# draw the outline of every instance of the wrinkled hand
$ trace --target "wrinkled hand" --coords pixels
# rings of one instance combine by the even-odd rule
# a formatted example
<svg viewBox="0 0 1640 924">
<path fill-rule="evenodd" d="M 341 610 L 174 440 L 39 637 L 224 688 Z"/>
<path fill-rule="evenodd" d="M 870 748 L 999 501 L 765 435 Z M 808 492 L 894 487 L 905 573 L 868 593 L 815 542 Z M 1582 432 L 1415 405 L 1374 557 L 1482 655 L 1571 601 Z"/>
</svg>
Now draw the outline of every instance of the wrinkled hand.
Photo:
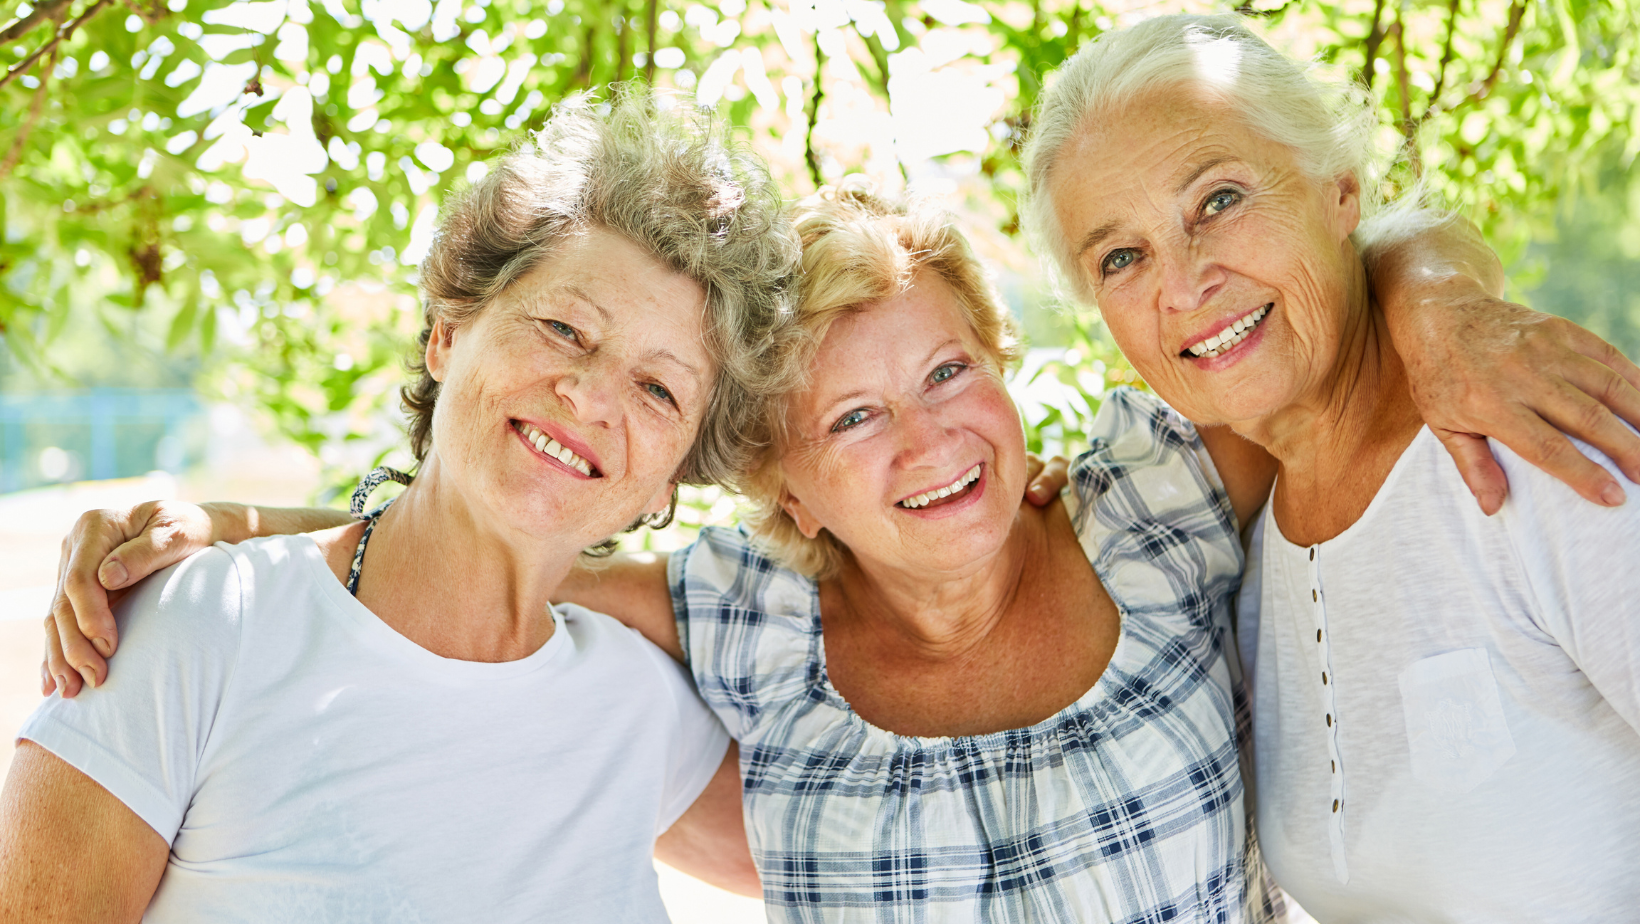
<svg viewBox="0 0 1640 924">
<path fill-rule="evenodd" d="M 213 543 L 214 531 L 211 515 L 199 505 L 176 501 L 150 501 L 126 510 L 103 509 L 84 512 L 62 544 L 57 587 L 45 625 L 46 645 L 42 676 L 42 695 L 60 689 L 63 698 L 73 698 L 85 684 L 95 688 L 107 677 L 107 659 L 116 651 L 119 637 L 111 608 L 140 580 Z"/>
<path fill-rule="evenodd" d="M 1464 479 L 1485 513 L 1497 513 L 1507 494 L 1507 480 L 1486 443 L 1485 434 L 1499 440 L 1529 462 L 1571 486 L 1585 499 L 1606 506 L 1620 506 L 1626 493 L 1604 468 L 1588 459 L 1567 438 L 1568 433 L 1608 455 L 1630 480 L 1640 483 L 1640 439 L 1621 420 L 1640 426 L 1640 369 L 1601 338 L 1568 321 L 1476 292 L 1449 304 L 1451 311 L 1427 313 L 1428 327 L 1420 345 L 1400 352 L 1407 367 L 1415 400 L 1425 420 L 1456 461 Z"/>
<path fill-rule="evenodd" d="M 1053 456 L 1045 462 L 1033 453 L 1027 453 L 1027 477 L 1028 485 L 1025 496 L 1028 502 L 1037 507 L 1046 506 L 1057 497 L 1068 482 L 1068 460 L 1060 456 Z"/>
</svg>

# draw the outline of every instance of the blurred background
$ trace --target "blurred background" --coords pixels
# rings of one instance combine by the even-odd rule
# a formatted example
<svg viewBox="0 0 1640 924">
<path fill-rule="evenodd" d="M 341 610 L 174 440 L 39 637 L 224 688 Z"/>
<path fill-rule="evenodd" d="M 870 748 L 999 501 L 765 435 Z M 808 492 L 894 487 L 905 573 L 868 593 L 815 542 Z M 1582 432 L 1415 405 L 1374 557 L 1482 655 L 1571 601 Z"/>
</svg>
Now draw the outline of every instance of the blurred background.
<svg viewBox="0 0 1640 924">
<path fill-rule="evenodd" d="M 1280 48 L 1369 86 L 1379 106 L 1383 150 L 1397 158 L 1396 185 L 1425 176 L 1447 203 L 1483 228 L 1509 268 L 1511 298 L 1580 321 L 1633 356 L 1640 354 L 1640 135 L 1640 0 L 1259 0 L 1247 4 L 1078 0 L 990 3 L 938 0 L 45 0 L 0 8 L 0 633 L 0 768 L 10 759 L 10 735 L 36 703 L 39 626 L 54 580 L 59 540 L 80 510 L 166 496 L 282 504 L 342 503 L 354 479 L 380 461 L 407 465 L 396 399 L 407 348 L 421 321 L 413 284 L 443 197 L 543 120 L 564 95 L 638 77 L 720 110 L 796 197 L 852 171 L 868 171 L 886 188 L 934 198 L 958 215 L 1028 333 L 1033 350 L 1015 382 L 1034 447 L 1054 452 L 1073 446 L 1107 385 L 1135 380 L 1091 316 L 1057 303 L 1017 231 L 1018 150 L 1044 77 L 1083 42 L 1149 15 L 1238 10 Z M 629 536 L 632 547 L 675 548 L 703 523 L 732 521 L 736 502 L 714 490 L 689 490 L 673 530 Z M 715 895 L 669 872 L 666 888 L 678 920 L 759 920 L 756 902 Z"/>
</svg>

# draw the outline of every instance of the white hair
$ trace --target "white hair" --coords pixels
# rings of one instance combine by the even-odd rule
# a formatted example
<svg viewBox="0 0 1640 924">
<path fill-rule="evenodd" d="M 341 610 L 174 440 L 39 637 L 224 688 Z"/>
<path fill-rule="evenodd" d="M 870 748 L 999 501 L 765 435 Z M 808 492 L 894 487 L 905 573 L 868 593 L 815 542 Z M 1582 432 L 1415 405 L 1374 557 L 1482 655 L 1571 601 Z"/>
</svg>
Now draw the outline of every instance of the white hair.
<svg viewBox="0 0 1640 924">
<path fill-rule="evenodd" d="M 1316 181 L 1353 173 L 1360 187 L 1363 218 L 1379 208 L 1383 161 L 1374 147 L 1377 119 L 1367 90 L 1351 82 L 1322 80 L 1314 67 L 1288 58 L 1251 32 L 1237 15 L 1179 15 L 1160 16 L 1126 29 L 1103 34 L 1066 62 L 1040 100 L 1024 153 L 1026 188 L 1020 216 L 1030 238 L 1049 262 L 1052 274 L 1076 296 L 1090 301 L 1086 281 L 1075 261 L 1074 244 L 1059 225 L 1052 193 L 1053 176 L 1062 151 L 1073 138 L 1111 133 L 1109 121 L 1131 102 L 1156 89 L 1188 82 L 1202 86 L 1232 102 L 1249 128 L 1294 150 L 1301 169 Z"/>
</svg>

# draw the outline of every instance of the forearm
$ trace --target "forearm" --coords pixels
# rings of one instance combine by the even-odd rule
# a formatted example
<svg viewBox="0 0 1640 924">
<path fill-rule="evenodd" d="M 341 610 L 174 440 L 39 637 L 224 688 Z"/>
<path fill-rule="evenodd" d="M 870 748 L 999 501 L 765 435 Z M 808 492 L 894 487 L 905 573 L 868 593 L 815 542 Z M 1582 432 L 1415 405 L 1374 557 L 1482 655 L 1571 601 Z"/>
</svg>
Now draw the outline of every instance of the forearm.
<svg viewBox="0 0 1640 924">
<path fill-rule="evenodd" d="M 731 743 L 723 762 L 711 781 L 695 802 L 674 825 L 656 840 L 655 857 L 670 866 L 722 889 L 748 896 L 761 896 L 761 885 L 748 846 L 743 819 L 737 745 Z"/>
<path fill-rule="evenodd" d="M 284 508 L 214 502 L 200 505 L 210 516 L 213 528 L 213 541 L 223 541 L 232 544 L 264 536 L 295 534 L 323 530 L 348 523 L 352 519 L 348 513 L 330 508 Z"/>
</svg>

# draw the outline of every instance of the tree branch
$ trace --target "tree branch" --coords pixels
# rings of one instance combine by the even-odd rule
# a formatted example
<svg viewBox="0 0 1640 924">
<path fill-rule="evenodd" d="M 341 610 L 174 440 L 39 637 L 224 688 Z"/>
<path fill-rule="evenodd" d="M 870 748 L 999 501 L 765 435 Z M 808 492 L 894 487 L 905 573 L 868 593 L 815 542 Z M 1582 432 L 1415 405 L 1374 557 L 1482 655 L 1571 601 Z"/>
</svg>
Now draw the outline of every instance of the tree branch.
<svg viewBox="0 0 1640 924">
<path fill-rule="evenodd" d="M 1439 101 L 1432 95 L 1430 105 L 1419 119 L 1420 124 L 1440 111 L 1451 113 L 1487 98 L 1501 76 L 1510 48 L 1518 36 L 1526 8 L 1525 0 L 1515 0 L 1511 7 L 1510 16 L 1496 59 L 1487 77 L 1472 84 L 1469 93 L 1451 107 L 1439 108 Z"/>
<path fill-rule="evenodd" d="M 646 7 L 646 35 L 647 39 L 644 77 L 646 84 L 652 87 L 654 83 L 654 76 L 656 68 L 655 61 L 657 38 L 659 0 L 647 0 Z"/>
<path fill-rule="evenodd" d="M 35 90 L 28 115 L 3 162 L 0 162 L 0 181 L 4 180 L 19 163 L 27 141 L 40 120 L 47 89 L 58 58 L 58 53 L 54 49 L 44 74 Z"/>
<path fill-rule="evenodd" d="M 55 48 L 63 41 L 71 37 L 78 27 L 107 4 L 110 0 L 97 0 L 79 16 L 57 31 L 52 38 L 43 44 L 21 62 L 6 72 L 0 79 L 0 88 L 2 88 L 31 68 L 41 56 Z"/>
<path fill-rule="evenodd" d="M 814 133 L 818 118 L 818 112 L 823 96 L 823 52 L 820 45 L 818 29 L 813 38 L 813 48 L 815 59 L 814 89 L 806 107 L 807 125 L 805 137 L 805 161 L 815 188 L 819 189 L 823 184 L 823 176 L 814 144 Z"/>
<path fill-rule="evenodd" d="M 1361 80 L 1369 90 L 1372 86 L 1375 74 L 1375 65 L 1380 45 L 1384 37 L 1384 33 L 1381 27 L 1381 19 L 1385 0 L 1375 0 L 1375 4 L 1370 28 L 1365 41 L 1365 59 L 1361 73 Z"/>
<path fill-rule="evenodd" d="M 71 0 L 46 0 L 31 11 L 28 15 L 21 17 L 0 31 L 0 45 L 8 44 L 21 38 L 30 31 L 43 20 L 48 18 L 60 21 L 60 16 L 69 4 Z"/>
<path fill-rule="evenodd" d="M 1391 30 L 1395 39 L 1395 63 L 1403 139 L 1403 146 L 1415 176 L 1421 176 L 1421 154 L 1417 142 L 1418 123 L 1411 117 L 1410 84 L 1405 55 L 1404 25 L 1399 11 Z"/>
<path fill-rule="evenodd" d="M 1429 118 L 1437 103 L 1444 88 L 1447 71 L 1453 56 L 1453 42 L 1458 13 L 1461 0 L 1451 0 L 1449 5 L 1447 26 L 1442 55 L 1439 64 L 1437 78 L 1429 98 L 1429 104 L 1419 122 Z"/>
</svg>

